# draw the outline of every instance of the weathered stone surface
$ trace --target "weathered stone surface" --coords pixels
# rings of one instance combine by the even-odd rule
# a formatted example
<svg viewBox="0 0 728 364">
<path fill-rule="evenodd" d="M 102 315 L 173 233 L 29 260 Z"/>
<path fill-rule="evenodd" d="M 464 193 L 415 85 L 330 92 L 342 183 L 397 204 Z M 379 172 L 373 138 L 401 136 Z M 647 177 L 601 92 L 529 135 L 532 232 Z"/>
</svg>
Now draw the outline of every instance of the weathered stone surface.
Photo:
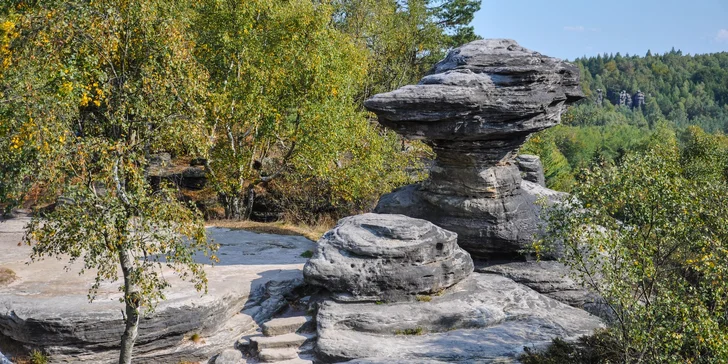
<svg viewBox="0 0 728 364">
<path fill-rule="evenodd" d="M 356 359 L 345 362 L 348 364 L 391 364 L 392 360 L 388 358 L 366 358 L 364 359 Z M 432 360 L 421 358 L 417 359 L 397 359 L 396 362 L 398 364 L 439 364 L 448 363 L 442 361 L 436 360 Z M 498 363 L 503 363 L 502 361 Z"/>
<path fill-rule="evenodd" d="M 317 353 L 324 362 L 334 362 L 366 357 L 369 362 L 421 360 L 468 363 L 499 361 L 513 361 L 522 351 L 524 346 L 545 346 L 555 337 L 573 340 L 603 326 L 602 321 L 594 316 L 545 296 L 508 278 L 499 275 L 474 273 L 468 278 L 449 289 L 441 296 L 432 296 L 430 301 L 384 304 L 362 303 L 340 303 L 329 301 L 322 304 L 317 315 L 318 331 Z"/>
<path fill-rule="evenodd" d="M 259 361 L 266 363 L 278 363 L 282 361 L 292 360 L 298 357 L 298 351 L 294 348 L 266 348 L 262 349 L 258 355 Z"/>
<path fill-rule="evenodd" d="M 339 300 L 398 300 L 412 298 L 413 294 L 435 292 L 455 284 L 473 271 L 472 261 L 469 255 L 456 244 L 457 235 L 438 227 L 427 221 L 400 215 L 364 214 L 341 219 L 335 228 L 325 234 L 318 242 L 318 248 L 313 257 L 304 267 L 304 275 L 307 283 L 327 288 Z"/>
<path fill-rule="evenodd" d="M 266 336 L 252 337 L 250 340 L 257 349 L 260 350 L 268 348 L 298 348 L 304 344 L 307 341 L 311 340 L 316 335 L 308 334 L 287 333 L 289 334 L 285 334 L 271 337 Z"/>
<path fill-rule="evenodd" d="M 214 364 L 238 364 L 243 362 L 243 357 L 242 353 L 238 350 L 232 349 L 226 349 L 216 357 Z"/>
<path fill-rule="evenodd" d="M 163 271 L 173 286 L 166 293 L 167 299 L 160 303 L 153 315 L 141 321 L 138 341 L 135 347 L 135 363 L 173 363 L 205 360 L 233 346 L 240 337 L 258 329 L 258 323 L 267 319 L 287 303 L 286 296 L 303 284 L 301 269 L 306 259 L 300 257 L 301 252 L 314 249 L 314 243 L 301 237 L 271 235 L 212 228 L 207 233 L 222 247 L 218 253 L 221 262 L 213 267 L 206 267 L 209 283 L 207 296 L 197 292 L 191 285 L 178 279 L 170 271 Z M 123 327 L 117 284 L 103 284 L 95 301 L 89 304 L 86 292 L 93 282 L 93 272 L 78 276 L 79 265 L 70 265 L 70 271 L 64 271 L 65 262 L 52 259 L 27 265 L 30 247 L 18 245 L 27 219 L 20 218 L 0 223 L 0 267 L 12 268 L 19 278 L 7 286 L 0 287 L 0 344 L 7 342 L 27 348 L 40 348 L 49 354 L 52 362 L 95 363 L 109 363 L 118 361 L 118 347 Z M 197 333 L 201 340 L 194 342 L 189 337 Z M 0 351 L 11 355 L 3 346 Z M 206 262 L 202 256 L 197 261 Z"/>
<path fill-rule="evenodd" d="M 532 133 L 556 125 L 567 103 L 584 98 L 579 83 L 579 70 L 575 65 L 531 51 L 518 45 L 515 41 L 506 39 L 487 39 L 471 42 L 451 51 L 446 58 L 435 65 L 430 75 L 424 77 L 418 85 L 405 86 L 395 91 L 376 95 L 365 102 L 365 107 L 378 115 L 381 123 L 409 138 L 435 140 L 490 140 L 512 135 Z"/>
<path fill-rule="evenodd" d="M 592 303 L 595 299 L 586 289 L 578 284 L 569 277 L 569 272 L 567 267 L 560 263 L 555 261 L 531 261 L 529 262 L 511 262 L 496 264 L 490 264 L 477 268 L 477 272 L 497 274 L 506 277 L 559 301 L 574 307 L 583 308 L 585 304 Z"/>
<path fill-rule="evenodd" d="M 615 319 L 613 312 L 601 297 L 575 282 L 570 276 L 569 268 L 557 261 L 531 261 L 523 262 L 486 263 L 478 262 L 476 272 L 498 274 L 513 280 L 558 301 L 586 311 L 607 321 Z"/>
<path fill-rule="evenodd" d="M 394 91 L 376 95 L 365 102 L 365 107 L 378 115 L 379 122 L 408 138 L 426 140 L 437 156 L 430 169 L 430 178 L 416 187 L 398 191 L 400 196 L 383 196 L 375 211 L 379 213 L 399 213 L 414 217 L 427 219 L 439 226 L 458 233 L 458 243 L 474 256 L 484 258 L 515 257 L 527 245 L 538 230 L 537 209 L 521 189 L 522 177 L 515 159 L 518 149 L 531 133 L 556 125 L 567 106 L 583 97 L 579 84 L 579 71 L 575 65 L 525 49 L 512 40 L 492 39 L 472 42 L 455 49 L 416 85 L 406 86 Z M 533 157 L 525 166 L 534 170 L 525 172 L 528 178 L 543 185 L 543 175 L 535 166 Z M 411 207 L 405 210 L 401 208 L 405 203 Z"/>
<path fill-rule="evenodd" d="M 307 326 L 311 321 L 311 316 L 292 316 L 294 317 L 277 318 L 266 322 L 261 325 L 262 329 L 264 335 L 269 336 L 281 335 L 283 334 L 294 333 Z"/>
<path fill-rule="evenodd" d="M 521 181 L 518 194 L 500 198 L 472 197 L 429 193 L 426 188 L 418 184 L 405 186 L 381 197 L 374 211 L 378 213 L 386 213 L 401 214 L 430 221 L 445 229 L 458 232 L 458 244 L 475 256 L 490 258 L 509 258 L 530 246 L 534 236 L 540 232 L 541 221 L 539 216 L 541 209 L 538 201 L 544 198 L 547 203 L 554 203 L 564 198 L 567 194 L 551 190 L 529 181 Z"/>
<path fill-rule="evenodd" d="M 527 155 L 521 154 L 516 157 L 516 161 L 521 174 L 522 179 L 528 181 L 538 184 L 544 187 L 546 186 L 543 166 L 541 162 L 540 157 L 533 155 Z"/>
</svg>

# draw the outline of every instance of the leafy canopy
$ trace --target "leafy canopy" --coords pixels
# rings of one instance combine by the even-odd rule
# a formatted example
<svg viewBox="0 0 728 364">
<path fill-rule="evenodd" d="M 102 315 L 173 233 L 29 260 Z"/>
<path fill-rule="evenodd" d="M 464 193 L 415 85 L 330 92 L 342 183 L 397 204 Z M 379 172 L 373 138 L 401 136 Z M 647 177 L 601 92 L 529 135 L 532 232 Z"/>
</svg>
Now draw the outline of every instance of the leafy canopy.
<svg viewBox="0 0 728 364">
<path fill-rule="evenodd" d="M 126 259 L 124 298 L 127 304 L 152 309 L 168 284 L 161 272 L 162 263 L 192 281 L 198 289 L 205 289 L 206 278 L 201 266 L 191 259 L 194 251 L 212 252 L 215 247 L 206 241 L 204 227 L 198 213 L 177 201 L 174 190 L 152 190 L 145 175 L 148 154 L 158 150 L 204 153 L 207 148 L 204 126 L 207 74 L 194 58 L 189 33 L 189 7 L 183 2 L 107 0 L 90 2 L 80 1 L 5 2 L 1 10 L 3 66 L 0 75 L 0 165 L 0 198 L 12 208 L 31 191 L 40 201 L 57 202 L 54 210 L 33 217 L 24 240 L 33 246 L 33 259 L 67 255 L 71 262 L 81 258 L 85 270 L 96 270 L 96 282 L 89 293 L 93 297 L 101 282 L 118 280 L 120 264 Z"/>
<path fill-rule="evenodd" d="M 706 142 L 707 135 L 695 129 L 691 146 L 681 150 L 674 135 L 665 134 L 653 139 L 646 153 L 630 153 L 615 167 L 589 169 L 574 187 L 570 202 L 553 208 L 549 213 L 546 239 L 536 245 L 537 250 L 563 244 L 564 261 L 574 272 L 577 279 L 604 299 L 612 319 L 612 326 L 602 338 L 611 352 L 601 354 L 616 357 L 623 362 L 658 362 L 662 363 L 721 362 L 728 360 L 728 324 L 725 313 L 728 308 L 728 270 L 725 264 L 728 258 L 728 186 L 723 174 L 712 171 L 725 171 L 726 159 L 705 157 L 713 155 L 713 144 Z"/>
</svg>

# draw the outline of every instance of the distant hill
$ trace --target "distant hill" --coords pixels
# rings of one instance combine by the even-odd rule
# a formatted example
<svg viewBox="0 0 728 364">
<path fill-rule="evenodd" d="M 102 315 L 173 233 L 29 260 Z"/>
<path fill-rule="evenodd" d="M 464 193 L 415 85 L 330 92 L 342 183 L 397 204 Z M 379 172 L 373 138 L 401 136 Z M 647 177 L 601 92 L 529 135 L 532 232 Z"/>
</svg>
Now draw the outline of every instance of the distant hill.
<svg viewBox="0 0 728 364">
<path fill-rule="evenodd" d="M 695 125 L 710 133 L 725 133 L 728 129 L 728 52 L 703 55 L 685 55 L 675 50 L 662 55 L 653 55 L 649 52 L 644 57 L 615 54 L 575 59 L 575 63 L 581 68 L 583 88 L 587 98 L 571 108 L 562 117 L 562 126 L 549 129 L 534 135 L 522 149 L 523 153 L 539 154 L 544 165 L 547 184 L 550 188 L 568 192 L 573 185 L 580 170 L 596 163 L 603 165 L 616 163 L 627 153 L 642 150 L 649 144 L 658 141 L 665 142 L 675 137 L 681 145 L 687 145 L 696 131 L 689 131 L 687 127 Z M 620 94 L 624 90 L 630 100 L 637 100 L 636 93 L 640 90 L 644 95 L 644 105 L 640 107 L 620 105 Z M 603 99 L 600 106 L 598 99 L 598 89 L 602 90 Z"/>
<path fill-rule="evenodd" d="M 607 54 L 586 58 L 579 58 L 574 61 L 581 67 L 584 91 L 593 102 L 596 98 L 598 88 L 604 90 L 604 101 L 618 106 L 620 91 L 625 90 L 630 95 L 634 95 L 640 89 L 645 95 L 645 107 L 643 114 L 651 125 L 659 119 L 665 119 L 679 128 L 690 125 L 697 125 L 709 132 L 725 131 L 728 123 L 728 52 L 700 55 L 686 55 L 674 50 L 661 55 L 654 55 L 649 52 L 643 57 L 615 54 Z"/>
</svg>

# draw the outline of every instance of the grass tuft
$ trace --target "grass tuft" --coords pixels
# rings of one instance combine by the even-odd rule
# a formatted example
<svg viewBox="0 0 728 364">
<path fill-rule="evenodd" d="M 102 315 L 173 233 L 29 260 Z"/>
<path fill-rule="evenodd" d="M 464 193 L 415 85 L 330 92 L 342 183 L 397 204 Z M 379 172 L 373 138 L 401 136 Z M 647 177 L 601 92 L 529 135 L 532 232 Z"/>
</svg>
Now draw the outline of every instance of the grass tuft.
<svg viewBox="0 0 728 364">
<path fill-rule="evenodd" d="M 397 330 L 395 331 L 395 335 L 422 335 L 424 334 L 424 330 L 421 326 L 416 328 L 411 329 Z"/>
<path fill-rule="evenodd" d="M 332 228 L 334 224 L 320 224 L 313 226 L 298 224 L 292 224 L 284 222 L 267 222 L 269 223 L 250 221 L 226 220 L 212 220 L 207 222 L 208 226 L 222 227 L 224 228 L 245 230 L 260 233 L 264 233 L 282 235 L 294 235 L 303 236 L 313 241 L 317 241 L 324 233 Z"/>
<path fill-rule="evenodd" d="M 9 284 L 16 280 L 18 278 L 17 277 L 16 273 L 12 270 L 8 268 L 0 267 L 0 286 L 4 286 Z"/>
</svg>

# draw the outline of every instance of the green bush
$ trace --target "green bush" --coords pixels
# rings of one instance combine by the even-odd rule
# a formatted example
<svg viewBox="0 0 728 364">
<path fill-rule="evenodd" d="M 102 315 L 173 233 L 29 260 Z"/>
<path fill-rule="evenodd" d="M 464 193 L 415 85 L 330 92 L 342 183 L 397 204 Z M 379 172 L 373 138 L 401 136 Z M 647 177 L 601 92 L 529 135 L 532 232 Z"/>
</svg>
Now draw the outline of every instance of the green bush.
<svg viewBox="0 0 728 364">
<path fill-rule="evenodd" d="M 619 362 L 681 363 L 692 362 L 728 362 L 728 252 L 728 184 L 714 173 L 704 176 L 701 171 L 715 171 L 709 163 L 723 163 L 718 159 L 687 158 L 706 153 L 679 149 L 675 138 L 653 145 L 644 153 L 626 155 L 621 163 L 613 167 L 593 168 L 585 172 L 573 189 L 570 203 L 554 207 L 549 212 L 546 238 L 535 245 L 537 250 L 563 244 L 564 262 L 572 269 L 577 280 L 605 299 L 614 318 L 606 335 L 618 350 Z M 555 349 L 565 352 L 566 348 L 559 344 Z"/>
</svg>

